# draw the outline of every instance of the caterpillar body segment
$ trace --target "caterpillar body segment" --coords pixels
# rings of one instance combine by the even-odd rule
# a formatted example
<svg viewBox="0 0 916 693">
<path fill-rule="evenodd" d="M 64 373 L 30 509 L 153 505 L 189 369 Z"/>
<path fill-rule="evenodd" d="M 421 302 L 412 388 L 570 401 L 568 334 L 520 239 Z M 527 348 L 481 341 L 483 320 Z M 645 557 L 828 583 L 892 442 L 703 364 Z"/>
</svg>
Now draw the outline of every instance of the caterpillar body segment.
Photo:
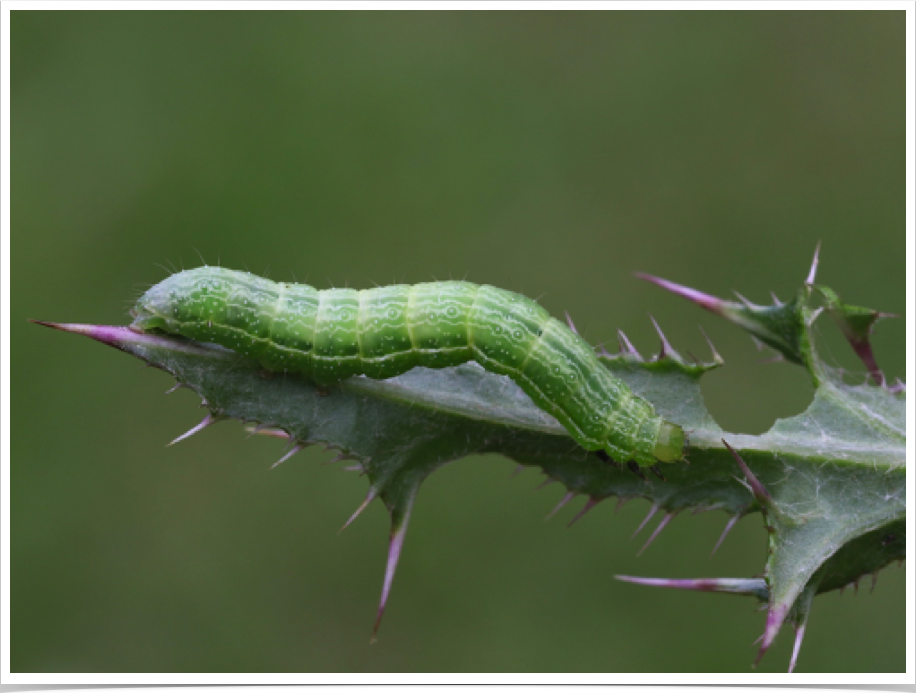
<svg viewBox="0 0 916 693">
<path fill-rule="evenodd" d="M 582 448 L 605 452 L 612 460 L 645 466 L 681 460 L 686 441 L 682 428 L 657 416 L 651 404 L 634 394 L 625 383 L 611 374 L 598 360 L 592 347 L 538 304 L 521 295 L 491 286 L 455 281 L 381 287 L 367 290 L 339 289 L 318 290 L 306 285 L 270 281 L 247 273 L 219 268 L 204 267 L 177 273 L 148 290 L 132 310 L 134 330 L 159 331 L 222 345 L 258 362 L 271 371 L 299 372 L 321 386 L 361 374 L 374 379 L 388 379 L 416 367 L 443 368 L 474 360 L 489 371 L 512 378 L 540 408 L 557 418 Z"/>
</svg>

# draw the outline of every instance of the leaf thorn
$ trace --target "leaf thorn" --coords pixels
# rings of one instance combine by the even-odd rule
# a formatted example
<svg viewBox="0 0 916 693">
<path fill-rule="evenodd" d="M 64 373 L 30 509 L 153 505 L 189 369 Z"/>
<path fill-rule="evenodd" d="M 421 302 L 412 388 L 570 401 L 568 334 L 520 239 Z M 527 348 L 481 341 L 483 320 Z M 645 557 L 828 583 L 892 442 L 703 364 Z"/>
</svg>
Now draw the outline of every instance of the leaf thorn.
<svg viewBox="0 0 916 693">
<path fill-rule="evenodd" d="M 661 507 L 657 504 L 653 504 L 649 511 L 647 515 L 631 536 L 631 539 L 640 533 L 640 532 L 658 511 Z"/>
<path fill-rule="evenodd" d="M 707 333 L 700 326 L 700 330 L 706 340 L 709 347 L 711 351 L 714 363 L 718 365 L 724 364 L 724 360 L 718 352 L 715 347 Z"/>
<path fill-rule="evenodd" d="M 381 598 L 372 635 L 372 641 L 376 640 L 377 633 L 385 610 L 391 586 L 401 553 L 409 519 L 411 508 L 409 504 L 399 523 L 393 525 L 390 535 L 388 555 Z"/>
<path fill-rule="evenodd" d="M 667 512 L 643 546 L 637 553 L 637 557 L 641 555 L 654 541 L 661 532 L 678 513 L 673 512 Z"/>
<path fill-rule="evenodd" d="M 564 496 L 549 514 L 545 517 L 545 521 L 549 520 L 570 501 L 577 495 L 575 492 L 571 491 L 564 495 Z"/>
<path fill-rule="evenodd" d="M 765 507 L 769 508 L 773 507 L 772 497 L 746 464 L 737 452 L 723 439 L 721 439 L 723 443 L 740 467 L 746 479 L 755 498 Z"/>
<path fill-rule="evenodd" d="M 764 655 L 774 641 L 785 619 L 788 609 L 785 605 L 772 606 L 769 610 L 763 638 L 758 655 L 754 663 L 754 668 L 758 665 Z"/>
<path fill-rule="evenodd" d="M 377 492 L 373 486 L 369 491 L 365 499 L 351 516 L 345 523 L 338 532 L 338 534 L 342 533 L 365 509 L 377 496 Z"/>
<path fill-rule="evenodd" d="M 711 555 L 714 556 L 726 537 L 740 519 L 740 515 L 734 515 L 729 520 L 714 547 Z"/>
<path fill-rule="evenodd" d="M 796 634 L 793 646 L 793 649 L 788 670 L 788 673 L 793 673 L 796 666 L 797 659 L 804 636 L 805 635 L 806 623 L 803 622 L 795 628 Z"/>
<path fill-rule="evenodd" d="M 556 480 L 552 478 L 548 477 L 548 478 L 544 480 L 541 484 L 537 486 L 534 490 L 539 490 L 551 484 L 555 483 Z"/>
<path fill-rule="evenodd" d="M 166 445 L 167 448 L 197 433 L 211 425 L 220 421 L 225 417 L 208 414 L 204 418 L 200 423 L 193 427 L 183 434 L 179 436 Z"/>
<path fill-rule="evenodd" d="M 636 273 L 637 277 L 654 284 L 670 292 L 680 296 L 690 301 L 699 306 L 719 315 L 724 315 L 724 309 L 726 302 L 719 298 L 679 284 L 657 277 L 642 273 Z"/>
<path fill-rule="evenodd" d="M 591 497 L 590 498 L 576 516 L 574 516 L 566 526 L 567 529 L 571 527 L 583 517 L 600 502 L 604 499 L 601 498 Z"/>
<path fill-rule="evenodd" d="M 810 285 L 814 284 L 819 262 L 819 255 L 821 244 L 820 240 L 816 246 L 816 247 L 812 263 L 807 277 L 805 281 L 806 284 Z"/>
<path fill-rule="evenodd" d="M 622 330 L 618 329 L 617 332 L 618 340 L 620 348 L 620 354 L 632 356 L 641 361 L 642 357 L 638 352 Z"/>
<path fill-rule="evenodd" d="M 667 357 L 678 360 L 679 356 L 675 351 L 658 324 L 654 317 L 650 313 L 649 317 L 661 341 L 660 351 L 655 360 L 661 360 Z"/>
<path fill-rule="evenodd" d="M 299 452 L 307 446 L 307 444 L 296 444 L 277 461 L 271 465 L 270 469 L 274 469 L 287 460 Z"/>
</svg>

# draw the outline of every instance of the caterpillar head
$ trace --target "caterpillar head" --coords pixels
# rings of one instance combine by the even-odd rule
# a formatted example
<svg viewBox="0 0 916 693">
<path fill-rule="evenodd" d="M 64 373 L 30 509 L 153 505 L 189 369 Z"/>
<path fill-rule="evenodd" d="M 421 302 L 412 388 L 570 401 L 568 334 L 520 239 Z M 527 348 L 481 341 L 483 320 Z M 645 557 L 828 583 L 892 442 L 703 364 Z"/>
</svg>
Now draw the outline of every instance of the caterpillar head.
<svg viewBox="0 0 916 693">
<path fill-rule="evenodd" d="M 683 459 L 684 455 L 684 449 L 686 445 L 686 436 L 684 430 L 678 425 L 668 422 L 661 422 L 655 447 L 652 454 L 658 461 L 666 463 L 672 463 Z"/>
<path fill-rule="evenodd" d="M 195 274 L 201 274 L 208 268 L 197 268 L 176 273 L 152 287 L 140 297 L 131 311 L 132 321 L 130 328 L 138 332 L 147 332 L 159 330 L 169 332 L 176 331 L 170 328 L 170 323 L 177 320 L 182 321 L 184 309 L 190 298 L 188 289 L 195 284 L 198 278 Z"/>
</svg>

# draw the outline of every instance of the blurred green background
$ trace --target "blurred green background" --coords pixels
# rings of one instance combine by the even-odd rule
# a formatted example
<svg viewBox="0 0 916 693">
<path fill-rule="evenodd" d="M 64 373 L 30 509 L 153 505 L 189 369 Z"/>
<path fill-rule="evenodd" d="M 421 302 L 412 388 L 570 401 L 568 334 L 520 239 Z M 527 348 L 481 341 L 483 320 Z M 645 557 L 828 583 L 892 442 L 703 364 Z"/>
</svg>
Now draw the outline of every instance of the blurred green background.
<svg viewBox="0 0 916 693">
<path fill-rule="evenodd" d="M 543 522 L 563 490 L 532 491 L 541 478 L 530 470 L 510 483 L 511 462 L 494 456 L 466 459 L 433 475 L 420 495 L 378 644 L 369 645 L 386 551 L 387 516 L 378 504 L 340 536 L 336 532 L 365 494 L 366 481 L 319 464 L 330 455 L 312 450 L 269 473 L 283 446 L 226 423 L 167 450 L 164 444 L 199 420 L 198 399 L 186 390 L 163 398 L 171 379 L 107 348 L 29 324 L 26 318 L 124 324 L 132 297 L 167 274 L 159 265 L 194 266 L 205 260 L 325 287 L 462 277 L 525 292 L 556 314 L 569 310 L 586 339 L 611 342 L 621 327 L 646 354 L 658 346 L 647 313 L 657 318 L 677 347 L 706 357 L 702 324 L 727 362 L 704 383 L 711 409 L 728 431 L 759 432 L 806 407 L 812 391 L 799 367 L 765 364 L 745 334 L 631 276 L 638 269 L 725 296 L 734 288 L 754 301 L 788 297 L 805 277 L 817 241 L 823 241 L 819 278 L 851 302 L 903 314 L 905 307 L 905 79 L 904 12 L 12 12 L 12 288 L 12 359 L 18 406 L 12 413 L 12 667 L 14 671 L 749 672 L 763 620 L 750 601 L 716 595 L 662 592 L 616 582 L 613 573 L 679 577 L 753 575 L 763 569 L 765 536 L 759 514 L 743 520 L 714 559 L 708 556 L 727 518 L 719 513 L 679 518 L 643 556 L 629 537 L 649 505 L 634 501 L 617 516 L 602 506 L 571 531 L 563 527 L 578 507 Z M 904 672 L 904 573 L 892 567 L 872 595 L 827 595 L 816 602 L 798 670 Z M 882 322 L 876 339 L 878 359 L 891 376 L 904 376 L 904 322 Z M 785 672 L 792 643 L 788 629 L 758 670 Z M 861 371 L 840 338 L 824 326 L 829 360 Z"/>
</svg>

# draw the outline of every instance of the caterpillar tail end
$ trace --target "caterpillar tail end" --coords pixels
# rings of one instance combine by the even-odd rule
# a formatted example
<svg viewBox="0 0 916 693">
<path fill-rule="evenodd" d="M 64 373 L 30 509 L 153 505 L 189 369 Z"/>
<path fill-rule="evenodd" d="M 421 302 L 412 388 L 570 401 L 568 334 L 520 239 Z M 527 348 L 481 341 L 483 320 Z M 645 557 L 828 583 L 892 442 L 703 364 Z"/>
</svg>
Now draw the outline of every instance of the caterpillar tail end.
<svg viewBox="0 0 916 693">
<path fill-rule="evenodd" d="M 675 424 L 667 422 L 663 422 L 660 427 L 655 447 L 652 453 L 657 460 L 664 463 L 673 463 L 683 460 L 686 446 L 686 435 L 683 428 Z"/>
</svg>

